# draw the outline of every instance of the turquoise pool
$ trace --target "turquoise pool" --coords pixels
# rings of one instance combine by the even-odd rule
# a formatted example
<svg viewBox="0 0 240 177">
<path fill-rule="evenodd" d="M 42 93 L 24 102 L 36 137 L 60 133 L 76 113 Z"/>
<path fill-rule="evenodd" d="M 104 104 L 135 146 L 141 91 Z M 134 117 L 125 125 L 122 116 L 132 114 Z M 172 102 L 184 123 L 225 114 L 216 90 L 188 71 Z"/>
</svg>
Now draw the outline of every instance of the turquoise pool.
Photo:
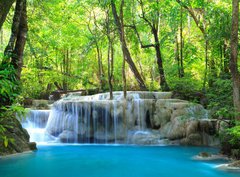
<svg viewBox="0 0 240 177">
<path fill-rule="evenodd" d="M 19 156 L 4 158 L 0 159 L 0 177 L 240 177 L 239 173 L 220 171 L 214 167 L 224 161 L 200 161 L 192 160 L 192 157 L 202 151 L 217 151 L 214 149 L 208 148 L 169 146 L 123 146 L 87 145 L 55 145 L 51 146 L 38 146 L 39 150 L 34 153 L 24 154 Z"/>
</svg>

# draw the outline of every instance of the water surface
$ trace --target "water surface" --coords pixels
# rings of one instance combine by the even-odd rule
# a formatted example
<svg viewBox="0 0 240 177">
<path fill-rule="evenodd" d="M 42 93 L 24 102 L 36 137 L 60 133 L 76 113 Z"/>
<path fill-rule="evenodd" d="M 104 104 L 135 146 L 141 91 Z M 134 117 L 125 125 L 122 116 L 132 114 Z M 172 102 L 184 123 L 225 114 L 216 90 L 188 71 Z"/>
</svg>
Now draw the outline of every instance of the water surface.
<svg viewBox="0 0 240 177">
<path fill-rule="evenodd" d="M 33 153 L 25 154 L 18 156 L 0 159 L 0 177 L 239 177 L 240 173 L 228 172 L 216 169 L 215 166 L 224 162 L 222 161 L 200 161 L 192 160 L 192 157 L 202 151 L 217 151 L 216 149 L 193 147 L 165 146 L 121 146 L 91 145 L 56 145 L 54 146 L 38 146 L 39 150 Z"/>
</svg>

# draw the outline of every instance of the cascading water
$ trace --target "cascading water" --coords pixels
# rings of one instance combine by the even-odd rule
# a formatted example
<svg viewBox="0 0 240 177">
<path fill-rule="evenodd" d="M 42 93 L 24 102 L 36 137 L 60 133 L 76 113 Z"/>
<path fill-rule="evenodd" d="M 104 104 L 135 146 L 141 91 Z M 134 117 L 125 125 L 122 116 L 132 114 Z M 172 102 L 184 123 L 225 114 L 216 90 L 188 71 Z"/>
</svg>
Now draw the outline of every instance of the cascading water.
<svg viewBox="0 0 240 177">
<path fill-rule="evenodd" d="M 167 110 L 171 108 L 165 108 L 173 102 L 180 102 L 180 100 L 175 100 L 171 99 L 171 93 L 165 92 L 128 92 L 127 98 L 123 100 L 123 96 L 122 92 L 114 92 L 114 100 L 109 100 L 109 93 L 93 95 L 94 96 L 80 96 L 75 93 L 72 95 L 68 95 L 62 99 L 54 103 L 50 111 L 38 110 L 31 110 L 27 118 L 23 123 L 23 127 L 27 129 L 31 137 L 31 141 L 42 142 L 52 142 L 77 143 L 113 143 L 117 144 L 122 143 L 147 143 L 156 143 L 160 142 L 160 135 L 157 124 L 159 124 L 159 116 L 156 111 L 156 106 L 159 99 L 161 104 L 161 109 Z"/>
<path fill-rule="evenodd" d="M 30 110 L 26 116 L 26 119 L 22 119 L 22 126 L 27 130 L 30 135 L 30 141 L 41 142 L 45 142 L 46 140 L 45 128 L 47 123 L 50 112 L 50 110 Z"/>
</svg>

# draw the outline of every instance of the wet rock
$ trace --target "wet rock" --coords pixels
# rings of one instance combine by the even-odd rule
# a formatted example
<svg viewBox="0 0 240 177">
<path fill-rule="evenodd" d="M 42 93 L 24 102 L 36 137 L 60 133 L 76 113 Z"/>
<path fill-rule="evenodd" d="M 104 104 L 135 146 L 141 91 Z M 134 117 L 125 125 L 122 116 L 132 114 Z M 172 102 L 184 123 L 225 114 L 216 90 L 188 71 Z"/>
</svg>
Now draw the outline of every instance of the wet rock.
<svg viewBox="0 0 240 177">
<path fill-rule="evenodd" d="M 32 151 L 37 150 L 37 146 L 36 142 L 29 142 L 29 146 L 30 150 L 34 150 Z"/>
<path fill-rule="evenodd" d="M 195 160 L 202 160 L 206 161 L 217 160 L 229 160 L 228 157 L 221 154 L 212 154 L 208 152 L 200 152 L 200 153 L 192 158 Z"/>
<path fill-rule="evenodd" d="M 6 128 L 5 135 L 9 139 L 8 146 L 6 147 L 4 147 L 1 143 L 0 148 L 0 156 L 8 155 L 11 154 L 20 153 L 25 151 L 36 150 L 36 145 L 35 147 L 30 145 L 31 143 L 29 145 L 29 136 L 26 130 L 22 128 L 22 126 L 18 120 L 16 119 L 14 115 L 10 116 L 12 117 L 5 118 L 8 119 L 8 125 L 10 125 L 10 126 Z M 15 141 L 11 141 L 12 138 Z"/>
<path fill-rule="evenodd" d="M 188 145 L 201 146 L 202 144 L 202 138 L 200 134 L 198 133 L 194 133 L 196 134 L 192 134 L 188 136 L 187 137 L 182 139 L 180 142 L 181 145 Z"/>
<path fill-rule="evenodd" d="M 198 156 L 200 156 L 204 158 L 211 157 L 213 155 L 207 152 L 200 152 Z"/>
<path fill-rule="evenodd" d="M 239 171 L 240 173 L 240 161 L 234 161 L 234 162 L 227 164 L 222 164 L 217 166 L 217 168 L 221 169 L 222 170 L 237 171 Z"/>
<path fill-rule="evenodd" d="M 128 142 L 129 144 L 146 145 L 152 145 L 164 143 L 161 140 L 161 138 L 159 132 L 155 132 L 155 133 L 151 131 L 134 131 L 136 132 L 132 132 L 128 138 Z"/>
<path fill-rule="evenodd" d="M 76 133 L 75 133 L 72 131 L 65 130 L 57 137 L 59 138 L 61 142 L 68 142 L 66 143 L 74 142 L 75 141 L 77 136 Z"/>
</svg>

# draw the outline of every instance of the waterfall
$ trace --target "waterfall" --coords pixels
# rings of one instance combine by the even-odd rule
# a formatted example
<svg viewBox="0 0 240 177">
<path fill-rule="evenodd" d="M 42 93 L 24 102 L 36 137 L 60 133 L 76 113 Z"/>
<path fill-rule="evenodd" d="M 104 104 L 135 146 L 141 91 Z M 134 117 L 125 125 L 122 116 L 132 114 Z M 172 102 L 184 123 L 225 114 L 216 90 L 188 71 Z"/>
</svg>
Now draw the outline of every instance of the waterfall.
<svg viewBox="0 0 240 177">
<path fill-rule="evenodd" d="M 47 142 L 78 143 L 102 143 L 107 144 L 111 143 L 115 144 L 124 143 L 141 143 L 143 144 L 151 142 L 157 143 L 160 139 L 159 127 L 161 127 L 161 122 L 168 121 L 170 120 L 170 115 L 173 109 L 171 105 L 182 100 L 170 99 L 172 94 L 168 92 L 128 92 L 126 100 L 123 97 L 123 92 L 113 92 L 113 100 L 109 100 L 109 93 L 98 94 L 91 96 L 80 96 L 75 93 L 71 95 L 71 93 L 53 104 L 51 110 L 31 110 L 28 114 L 26 119 L 22 123 L 29 133 L 31 138 L 30 141 L 40 142 L 49 143 Z M 199 107 L 198 107 L 187 110 L 192 114 L 201 109 Z"/>
<path fill-rule="evenodd" d="M 22 124 L 23 128 L 25 128 L 28 132 L 30 136 L 30 141 L 41 142 L 45 142 L 47 138 L 46 139 L 45 129 L 48 119 L 50 112 L 49 110 L 31 110 L 27 113 L 26 118 L 27 119 L 22 119 Z"/>
</svg>

